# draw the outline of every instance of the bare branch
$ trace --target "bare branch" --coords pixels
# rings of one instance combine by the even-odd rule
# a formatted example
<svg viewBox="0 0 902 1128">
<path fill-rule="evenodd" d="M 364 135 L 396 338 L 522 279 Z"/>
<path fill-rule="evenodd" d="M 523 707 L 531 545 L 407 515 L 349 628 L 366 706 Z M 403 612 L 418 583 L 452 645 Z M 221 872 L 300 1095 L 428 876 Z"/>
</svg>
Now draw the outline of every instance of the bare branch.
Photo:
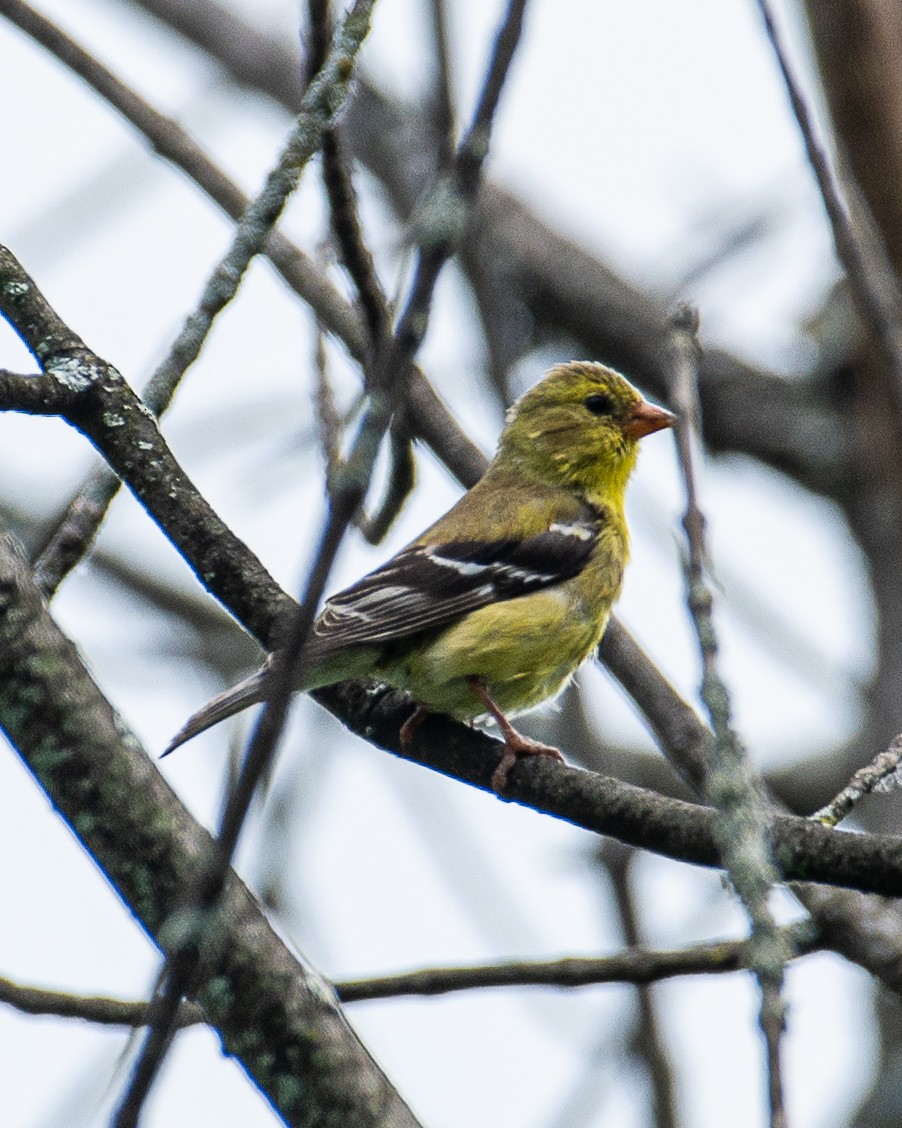
<svg viewBox="0 0 902 1128">
<path fill-rule="evenodd" d="M 461 188 L 465 195 L 474 199 L 483 164 L 488 151 L 491 128 L 512 61 L 521 37 L 527 0 L 509 0 L 506 15 L 497 36 L 485 81 L 481 90 L 471 125 L 459 145 L 455 159 L 461 184 Z"/>
<path fill-rule="evenodd" d="M 0 369 L 0 407 L 36 415 L 62 415 L 76 399 L 72 389 L 63 382 L 48 374 L 32 375 L 18 374 Z M 0 299 L 0 311 L 5 306 Z"/>
<path fill-rule="evenodd" d="M 337 982 L 332 985 L 337 997 L 345 1004 L 410 996 L 433 996 L 460 991 L 531 986 L 571 989 L 614 983 L 644 985 L 672 978 L 693 975 L 724 974 L 746 970 L 748 941 L 723 940 L 697 945 L 685 949 L 657 951 L 634 947 L 610 956 L 594 958 L 572 957 L 549 961 L 512 961 L 494 965 L 425 969 L 387 976 Z M 0 976 L 0 1002 L 29 1015 L 79 1019 L 101 1025 L 140 1026 L 148 1022 L 151 1004 L 143 1001 L 129 1001 L 100 996 L 81 996 L 19 984 Z M 791 929 L 798 957 L 818 950 L 819 944 L 810 928 L 795 926 Z M 177 1025 L 185 1027 L 207 1021 L 202 1009 L 195 1004 L 183 1002 L 178 1012 Z"/>
<path fill-rule="evenodd" d="M 643 714 L 665 756 L 682 778 L 697 795 L 703 792 L 706 749 L 713 736 L 693 709 L 676 691 L 618 619 L 612 616 L 596 656 L 635 702 Z"/>
<path fill-rule="evenodd" d="M 676 859 L 707 866 L 720 866 L 720 854 L 714 838 L 714 809 L 660 795 L 601 774 L 554 763 L 522 762 L 511 771 L 507 800 L 539 810 L 575 825 Z M 379 747 L 490 792 L 490 778 L 501 757 L 501 744 L 490 736 L 439 716 L 431 717 L 422 725 L 422 738 L 412 749 L 401 749 L 398 730 L 410 714 L 410 699 L 399 692 L 360 683 L 343 683 L 311 694 L 355 732 Z M 895 837 L 890 835 L 847 833 L 826 828 L 796 816 L 775 815 L 772 830 L 774 855 L 786 880 L 818 882 L 872 892 L 902 892 L 902 862 Z"/>
<path fill-rule="evenodd" d="M 341 260 L 357 291 L 358 301 L 368 333 L 368 346 L 364 364 L 365 384 L 368 380 L 368 369 L 379 350 L 387 347 L 391 328 L 390 304 L 378 278 L 373 259 L 364 238 L 351 171 L 343 151 L 340 132 L 337 126 L 324 131 L 322 142 L 322 173 L 329 203 L 331 226 Z M 399 403 L 391 427 L 389 482 L 385 495 L 376 513 L 371 517 L 360 507 L 355 523 L 369 543 L 377 544 L 384 538 L 414 486 L 415 464 L 404 404 Z M 329 17 L 329 0 L 309 0 L 308 11 L 310 26 L 308 68 L 319 67 L 327 46 Z"/>
<path fill-rule="evenodd" d="M 860 223 L 857 229 L 843 200 L 839 183 L 833 173 L 825 151 L 816 138 L 813 117 L 777 31 L 768 0 L 757 0 L 767 34 L 776 56 L 794 115 L 805 144 L 806 152 L 818 186 L 830 224 L 837 254 L 846 272 L 859 312 L 881 351 L 894 389 L 897 410 L 902 412 L 902 294 L 878 230 L 872 219 L 860 189 L 849 180 Z"/>
<path fill-rule="evenodd" d="M 331 224 L 340 258 L 356 288 L 364 321 L 368 330 L 370 349 L 385 336 L 390 327 L 389 305 L 377 275 L 372 257 L 364 239 L 352 177 L 343 152 L 338 127 L 334 126 L 325 130 L 322 137 L 323 179 L 329 203 Z M 329 0 L 308 0 L 308 52 L 306 66 L 309 73 L 314 73 L 321 67 L 327 52 L 331 28 Z"/>
<path fill-rule="evenodd" d="M 880 753 L 867 765 L 857 771 L 843 790 L 828 804 L 809 817 L 825 826 L 835 826 L 850 814 L 859 800 L 866 795 L 876 792 L 885 792 L 895 789 L 899 784 L 895 782 L 902 757 L 902 733 L 891 742 L 888 749 Z"/>
<path fill-rule="evenodd" d="M 655 997 L 648 983 L 637 984 L 638 1018 L 630 1040 L 632 1051 L 641 1058 L 648 1075 L 652 1097 L 652 1107 L 654 1128 L 678 1128 L 679 1121 L 673 1073 L 655 1006 Z M 618 843 L 607 841 L 600 844 L 597 857 L 609 874 L 620 919 L 620 927 L 629 952 L 641 949 L 640 921 L 632 882 L 633 864 L 638 856 L 637 852 Z"/>
<path fill-rule="evenodd" d="M 240 607 L 239 617 L 260 637 L 274 631 L 277 615 L 291 604 L 288 600 L 279 607 L 271 597 L 278 589 L 257 557 L 224 525 L 181 468 L 158 429 L 155 420 L 118 371 L 96 355 L 59 319 L 35 284 L 8 249 L 0 245 L 0 310 L 46 369 L 43 378 L 21 377 L 3 384 L 0 409 L 18 411 L 32 405 L 28 392 L 32 378 L 40 380 L 47 389 L 53 380 L 57 411 L 92 442 L 191 565 L 206 588 L 234 613 Z"/>
<path fill-rule="evenodd" d="M 132 1002 L 100 996 L 77 996 L 69 993 L 21 985 L 0 976 L 0 1002 L 29 1015 L 79 1019 L 100 1025 L 141 1026 L 147 1022 L 150 1005 L 146 1002 Z M 197 1004 L 185 1002 L 180 1008 L 177 1021 L 180 1028 L 201 1023 L 206 1021 L 203 1011 Z"/>
<path fill-rule="evenodd" d="M 75 648 L 50 617 L 25 560 L 10 538 L 3 536 L 0 547 L 0 726 L 47 795 L 151 938 L 163 949 L 174 937 L 163 930 L 206 865 L 213 847 L 210 837 L 190 815 L 90 678 Z M 346 1024 L 327 984 L 276 936 L 245 886 L 230 873 L 218 921 L 227 939 L 196 995 L 208 1022 L 218 1030 L 226 1052 L 233 1055 L 289 1124 L 317 1124 L 315 1107 L 328 1108 L 347 1124 L 414 1126 L 416 1122 Z"/>
<path fill-rule="evenodd" d="M 379 544 L 384 539 L 416 485 L 416 463 L 412 444 L 406 428 L 406 412 L 401 408 L 392 424 L 389 436 L 390 469 L 385 491 L 377 509 L 372 514 L 360 509 L 356 525 L 369 544 Z"/>
<path fill-rule="evenodd" d="M 455 119 L 448 22 L 445 0 L 430 0 L 429 7 L 435 65 L 432 98 L 435 121 L 435 133 L 438 139 L 438 167 L 447 167 L 454 149 Z"/>
<path fill-rule="evenodd" d="M 792 953 L 769 908 L 769 894 L 780 878 L 771 857 L 769 819 L 759 778 L 753 774 L 748 757 L 732 725 L 730 696 L 718 668 L 718 640 L 712 614 L 713 598 L 706 579 L 707 557 L 704 519 L 698 504 L 694 451 L 700 420 L 697 397 L 698 317 L 694 310 L 684 306 L 673 316 L 671 332 L 671 397 L 680 414 L 674 426 L 687 499 L 684 523 L 688 546 L 686 577 L 688 602 L 697 636 L 703 670 L 701 695 L 710 717 L 714 739 L 706 745 L 705 794 L 719 811 L 715 831 L 730 878 L 749 915 L 752 926 L 752 966 L 762 992 L 760 1020 L 767 1047 L 771 1128 L 786 1128 L 780 1051 L 785 1022 L 782 994 L 784 966 Z"/>
<path fill-rule="evenodd" d="M 316 390 L 314 404 L 317 434 L 323 458 L 327 490 L 339 462 L 342 421 L 337 409 L 329 377 L 328 362 L 324 333 L 321 326 L 317 324 L 314 355 L 314 368 L 316 376 Z"/>
<path fill-rule="evenodd" d="M 724 940 L 672 951 L 652 951 L 637 947 L 609 956 L 594 958 L 568 958 L 554 961 L 512 962 L 495 965 L 455 968 L 441 968 L 403 973 L 399 975 L 335 983 L 335 990 L 345 1003 L 411 995 L 434 995 L 463 990 L 529 986 L 572 988 L 617 982 L 644 985 L 683 975 L 728 973 L 748 968 L 748 941 L 728 941 Z M 799 956 L 817 950 L 818 944 L 810 928 L 803 926 L 790 929 Z"/>
<path fill-rule="evenodd" d="M 704 747 L 713 736 L 689 704 L 683 700 L 643 652 L 621 624 L 611 622 L 599 650 L 600 658 L 630 695 L 648 723 L 665 755 L 695 791 L 702 789 Z M 847 891 L 796 883 L 792 891 L 813 916 L 825 946 L 864 968 L 892 992 L 902 995 L 902 912 L 897 904 Z M 782 854 L 778 856 L 782 869 Z"/>
</svg>

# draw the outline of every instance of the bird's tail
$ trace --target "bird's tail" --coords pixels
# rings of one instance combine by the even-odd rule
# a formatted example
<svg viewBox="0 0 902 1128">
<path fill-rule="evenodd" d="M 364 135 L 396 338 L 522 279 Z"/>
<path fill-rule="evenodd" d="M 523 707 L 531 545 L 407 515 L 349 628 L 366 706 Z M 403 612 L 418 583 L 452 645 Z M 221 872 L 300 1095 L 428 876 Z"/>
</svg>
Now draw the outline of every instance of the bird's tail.
<svg viewBox="0 0 902 1128">
<path fill-rule="evenodd" d="M 272 669 L 268 664 L 241 682 L 225 691 L 208 702 L 195 714 L 188 721 L 169 743 L 162 756 L 166 756 L 180 746 L 211 727 L 252 705 L 263 701 L 266 695 L 265 689 Z"/>
</svg>

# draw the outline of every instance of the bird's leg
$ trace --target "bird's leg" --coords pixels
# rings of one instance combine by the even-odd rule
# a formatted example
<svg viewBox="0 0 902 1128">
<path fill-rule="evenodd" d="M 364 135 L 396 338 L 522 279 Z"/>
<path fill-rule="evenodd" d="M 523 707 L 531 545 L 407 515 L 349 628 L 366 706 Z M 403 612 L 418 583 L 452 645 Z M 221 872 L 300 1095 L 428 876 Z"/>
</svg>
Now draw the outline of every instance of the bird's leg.
<svg viewBox="0 0 902 1128">
<path fill-rule="evenodd" d="M 399 734 L 401 747 L 406 750 L 411 746 L 416 729 L 422 724 L 429 715 L 430 711 L 426 708 L 419 705 L 416 709 L 402 726 Z"/>
<path fill-rule="evenodd" d="M 556 748 L 528 737 L 518 732 L 493 700 L 482 681 L 476 676 L 468 678 L 469 687 L 495 719 L 504 737 L 505 753 L 492 775 L 491 782 L 492 789 L 498 794 L 502 794 L 506 787 L 509 773 L 519 757 L 527 755 L 544 755 L 564 763 L 564 759 L 560 751 Z"/>
</svg>

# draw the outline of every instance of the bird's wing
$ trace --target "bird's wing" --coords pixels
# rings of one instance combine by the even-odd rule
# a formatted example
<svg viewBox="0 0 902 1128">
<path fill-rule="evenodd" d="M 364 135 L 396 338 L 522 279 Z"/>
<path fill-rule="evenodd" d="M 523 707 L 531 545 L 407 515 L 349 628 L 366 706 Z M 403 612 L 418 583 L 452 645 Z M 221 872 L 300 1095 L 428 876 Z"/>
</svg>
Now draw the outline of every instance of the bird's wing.
<svg viewBox="0 0 902 1128">
<path fill-rule="evenodd" d="M 602 521 L 594 519 L 554 523 L 544 532 L 524 539 L 474 540 L 411 546 L 346 590 L 329 599 L 314 627 L 315 648 L 322 654 L 358 644 L 393 641 L 439 627 L 490 603 L 511 599 L 570 580 L 582 571 L 595 548 Z"/>
</svg>

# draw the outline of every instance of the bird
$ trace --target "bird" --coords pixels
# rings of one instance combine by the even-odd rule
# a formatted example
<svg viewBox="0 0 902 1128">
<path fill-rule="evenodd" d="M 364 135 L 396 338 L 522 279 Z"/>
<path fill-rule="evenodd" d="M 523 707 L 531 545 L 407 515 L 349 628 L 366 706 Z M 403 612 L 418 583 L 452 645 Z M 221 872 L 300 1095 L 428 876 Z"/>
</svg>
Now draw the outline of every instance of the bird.
<svg viewBox="0 0 902 1128">
<path fill-rule="evenodd" d="M 509 409 L 495 456 L 484 475 L 446 514 L 384 564 L 325 602 L 307 642 L 295 688 L 307 691 L 344 681 L 370 678 L 409 693 L 416 707 L 399 732 L 402 748 L 409 747 L 421 722 L 432 712 L 470 723 L 494 717 L 504 741 L 504 753 L 491 778 L 492 790 L 503 796 L 512 767 L 522 756 L 541 755 L 564 762 L 560 750 L 519 733 L 509 719 L 557 695 L 599 643 L 621 587 L 630 549 L 624 506 L 626 486 L 637 460 L 639 439 L 673 425 L 677 417 L 648 401 L 619 372 L 595 361 L 575 361 L 556 365 Z M 207 703 L 173 738 L 164 755 L 210 727 L 268 696 L 269 665 Z"/>
</svg>

